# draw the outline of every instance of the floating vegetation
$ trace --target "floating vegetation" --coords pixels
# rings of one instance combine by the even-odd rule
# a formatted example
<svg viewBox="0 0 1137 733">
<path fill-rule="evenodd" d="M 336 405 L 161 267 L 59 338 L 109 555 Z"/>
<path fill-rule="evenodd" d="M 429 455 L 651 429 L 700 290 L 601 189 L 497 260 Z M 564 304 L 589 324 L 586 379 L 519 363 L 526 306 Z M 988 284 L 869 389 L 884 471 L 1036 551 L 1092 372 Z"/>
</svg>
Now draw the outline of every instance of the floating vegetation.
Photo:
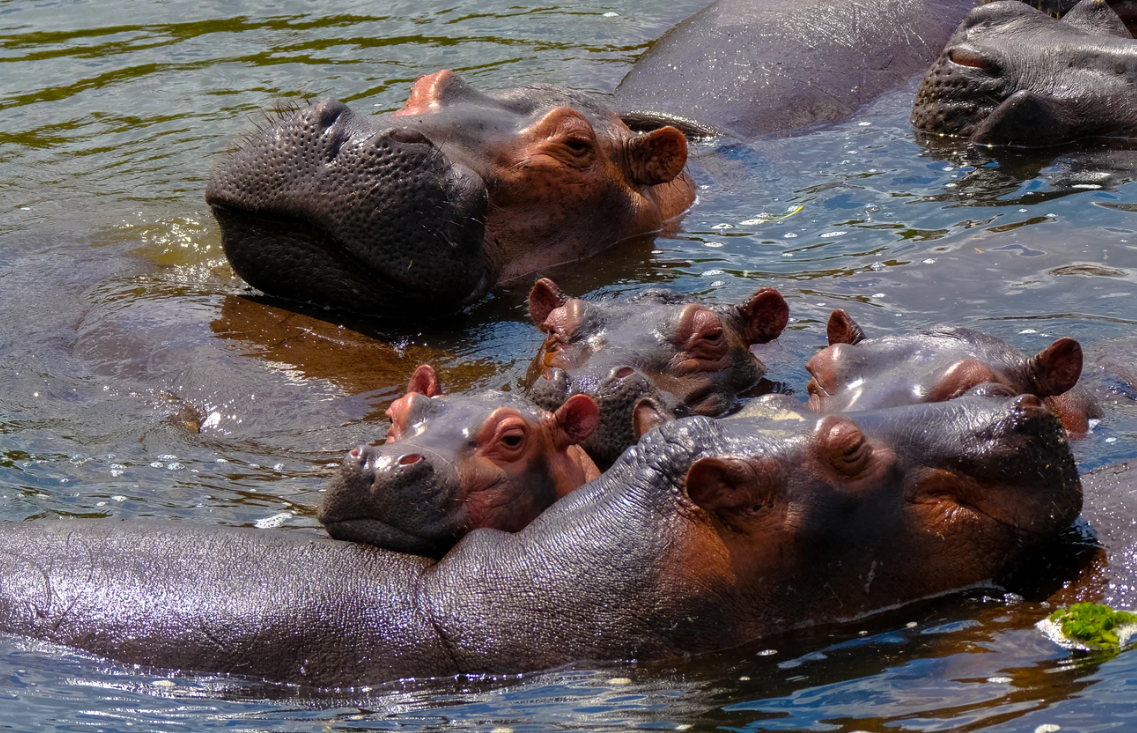
<svg viewBox="0 0 1137 733">
<path fill-rule="evenodd" d="M 1108 606 L 1085 602 L 1073 604 L 1068 608 L 1060 608 L 1036 625 L 1047 637 L 1064 648 L 1087 651 L 1094 650 L 1116 650 L 1128 645 L 1137 631 L 1137 614 L 1126 611 L 1116 611 Z"/>
</svg>

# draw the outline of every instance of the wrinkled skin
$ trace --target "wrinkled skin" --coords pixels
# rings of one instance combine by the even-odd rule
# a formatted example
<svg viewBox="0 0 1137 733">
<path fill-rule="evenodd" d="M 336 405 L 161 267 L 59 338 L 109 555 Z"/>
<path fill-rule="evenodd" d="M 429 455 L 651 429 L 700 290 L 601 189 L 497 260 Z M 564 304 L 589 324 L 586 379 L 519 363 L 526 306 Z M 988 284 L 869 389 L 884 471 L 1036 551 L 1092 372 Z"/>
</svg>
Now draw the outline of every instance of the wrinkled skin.
<svg viewBox="0 0 1137 733">
<path fill-rule="evenodd" d="M 375 315 L 427 315 L 450 312 L 477 301 L 498 283 L 516 280 L 542 268 L 583 259 L 627 239 L 653 235 L 686 210 L 694 198 L 693 183 L 684 172 L 687 152 L 685 135 L 670 126 L 636 135 L 606 106 L 580 93 L 544 85 L 479 93 L 450 71 L 442 71 L 416 80 L 404 108 L 375 118 L 360 115 L 330 99 L 286 115 L 253 135 L 215 167 L 205 196 L 221 226 L 225 252 L 239 276 L 269 294 Z"/>
<path fill-rule="evenodd" d="M 1027 4 L 1055 17 L 1063 16 L 1077 6 L 1081 0 L 1023 0 Z M 1132 32 L 1137 30 L 1137 0 L 1107 0 L 1108 5 L 1121 19 Z M 997 0 L 984 0 L 983 5 Z"/>
<path fill-rule="evenodd" d="M 978 2 L 969 0 L 719 0 L 669 31 L 638 60 L 615 92 L 616 104 L 624 113 L 641 112 L 645 127 L 653 121 L 694 120 L 702 125 L 741 138 L 790 132 L 815 123 L 843 120 L 886 91 L 902 86 L 913 77 L 926 71 L 958 24 Z"/>
<path fill-rule="evenodd" d="M 647 290 L 630 298 L 603 302 L 588 302 L 567 296 L 551 281 L 543 278 L 534 285 L 529 297 L 530 318 L 547 336 L 529 371 L 529 395 L 545 409 L 555 410 L 573 394 L 587 394 L 597 402 L 601 413 L 599 429 L 582 445 L 598 464 L 608 465 L 635 441 L 632 419 L 634 405 L 643 398 L 652 398 L 676 415 L 719 416 L 733 407 L 738 394 L 755 386 L 767 369 L 749 350 L 750 345 L 774 340 L 788 323 L 788 305 L 775 289 L 760 289 L 742 304 L 730 306 L 705 306 L 689 296 L 663 290 Z"/>
<path fill-rule="evenodd" d="M 579 394 L 553 413 L 538 409 L 523 397 L 493 390 L 470 396 L 442 396 L 434 370 L 425 364 L 414 373 L 405 396 L 394 402 L 386 412 L 392 422 L 384 446 L 361 445 L 349 452 L 321 502 L 318 517 L 332 538 L 370 544 L 389 550 L 440 557 L 468 532 L 481 527 L 518 532 L 558 499 L 600 475 L 595 465 L 577 444 L 594 430 L 599 410 L 589 397 Z"/>
<path fill-rule="evenodd" d="M 926 76 L 918 92 L 912 115 L 913 126 L 924 132 L 958 137 L 975 143 L 1024 146 L 1052 146 L 1086 138 L 1137 138 L 1137 42 L 1115 12 L 1103 0 L 1084 0 L 1058 20 L 1023 3 L 1010 1 L 990 3 L 972 12 L 960 26 Z"/>
<path fill-rule="evenodd" d="M 849 412 L 952 399 L 971 393 L 1018 395 L 1032 394 L 1044 399 L 1070 432 L 1083 433 L 1089 429 L 1088 421 L 1102 414 L 1090 391 L 1077 384 L 1082 371 L 1083 355 L 1077 340 L 1062 337 L 1031 358 L 995 336 L 965 328 L 943 327 L 919 334 L 867 339 L 860 326 L 843 310 L 833 311 L 827 327 L 829 347 L 812 357 L 805 367 L 810 373 L 808 406 L 816 412 Z"/>
<path fill-rule="evenodd" d="M 11 523 L 0 532 L 0 630 L 76 647 L 120 662 L 321 685 L 363 684 L 402 676 L 522 672 L 585 659 L 659 661 L 730 647 L 792 627 L 842 619 L 998 578 L 1020 563 L 1031 549 L 1071 523 L 1081 507 L 1080 485 L 1064 432 L 1055 418 L 1033 395 L 1010 399 L 970 398 L 850 416 L 816 415 L 774 399 L 766 416 L 724 421 L 691 417 L 652 431 L 604 475 L 561 500 L 520 532 L 473 531 L 440 562 L 294 533 L 167 523 L 76 520 Z"/>
</svg>

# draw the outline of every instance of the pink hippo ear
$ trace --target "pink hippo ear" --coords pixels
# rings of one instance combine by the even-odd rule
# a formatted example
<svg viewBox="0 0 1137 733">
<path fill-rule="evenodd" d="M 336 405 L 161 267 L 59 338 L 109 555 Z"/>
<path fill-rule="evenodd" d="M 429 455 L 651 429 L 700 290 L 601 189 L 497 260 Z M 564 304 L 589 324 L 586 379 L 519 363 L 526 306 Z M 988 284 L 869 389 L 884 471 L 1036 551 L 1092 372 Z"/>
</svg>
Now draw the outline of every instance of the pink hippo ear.
<svg viewBox="0 0 1137 733">
<path fill-rule="evenodd" d="M 407 388 L 407 394 L 413 393 L 422 394 L 428 397 L 433 397 L 442 393 L 434 369 L 429 365 L 424 364 L 418 367 L 412 376 Z"/>
<path fill-rule="evenodd" d="M 1080 376 L 1083 364 L 1083 354 L 1079 342 L 1068 337 L 1057 340 L 1045 349 L 1028 360 L 1027 371 L 1035 396 L 1043 398 L 1059 395 L 1073 388 Z"/>
<path fill-rule="evenodd" d="M 665 126 L 648 133 L 638 135 L 631 140 L 628 147 L 632 179 L 635 184 L 651 186 L 670 182 L 682 173 L 686 163 L 688 151 L 686 136 L 675 127 Z"/>
<path fill-rule="evenodd" d="M 743 320 L 745 331 L 744 336 L 749 344 L 759 344 L 768 342 L 778 337 L 787 325 L 789 317 L 789 307 L 782 295 L 777 290 L 770 288 L 762 288 L 756 292 L 744 303 L 738 307 Z"/>
<path fill-rule="evenodd" d="M 751 508 L 762 501 L 761 495 L 765 487 L 751 462 L 728 456 L 712 456 L 699 459 L 689 468 L 685 482 L 686 495 L 698 506 L 708 512 L 716 512 Z"/>
<path fill-rule="evenodd" d="M 861 327 L 842 309 L 837 309 L 832 312 L 827 325 L 827 336 L 829 345 L 842 344 L 856 345 L 867 337 Z"/>
<path fill-rule="evenodd" d="M 528 303 L 529 312 L 532 322 L 543 331 L 545 322 L 551 312 L 557 308 L 562 307 L 568 302 L 569 298 L 554 282 L 547 278 L 540 278 L 534 285 L 529 294 Z"/>
<path fill-rule="evenodd" d="M 659 400 L 648 395 L 638 400 L 633 409 L 633 437 L 637 441 L 650 430 L 677 419 L 667 411 Z"/>
<path fill-rule="evenodd" d="M 594 432 L 598 424 L 599 416 L 599 409 L 592 397 L 582 394 L 578 394 L 569 398 L 554 414 L 557 424 L 568 438 L 571 444 L 578 444 Z"/>
</svg>

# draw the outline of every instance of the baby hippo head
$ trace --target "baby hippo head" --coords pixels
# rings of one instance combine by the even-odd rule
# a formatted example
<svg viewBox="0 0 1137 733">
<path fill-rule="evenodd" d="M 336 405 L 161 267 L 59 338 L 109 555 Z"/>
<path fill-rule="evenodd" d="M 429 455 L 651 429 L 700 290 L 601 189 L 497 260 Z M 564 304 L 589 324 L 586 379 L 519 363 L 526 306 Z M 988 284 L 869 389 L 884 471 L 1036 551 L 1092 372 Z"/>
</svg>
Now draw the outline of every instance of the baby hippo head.
<svg viewBox="0 0 1137 733">
<path fill-rule="evenodd" d="M 634 442 L 632 412 L 635 404 L 645 397 L 653 397 L 675 414 L 717 416 L 731 409 L 738 395 L 756 385 L 767 369 L 750 351 L 750 346 L 776 339 L 788 322 L 788 304 L 775 289 L 762 288 L 738 305 L 706 306 L 687 296 L 664 290 L 648 290 L 630 298 L 604 302 L 589 302 L 567 296 L 550 279 L 540 279 L 529 296 L 530 318 L 547 336 L 530 370 L 530 394 L 540 406 L 553 410 L 574 394 L 593 396 L 600 409 L 600 427 L 583 446 L 596 461 L 609 464 Z"/>
<path fill-rule="evenodd" d="M 595 430 L 599 409 L 586 395 L 577 395 L 552 413 L 539 409 L 523 397 L 493 390 L 471 396 L 442 396 L 434 370 L 424 364 L 413 375 L 406 395 L 394 402 L 387 412 L 392 422 L 384 445 L 362 445 L 348 452 L 320 507 L 318 517 L 333 538 L 365 543 L 396 551 L 440 557 L 469 531 L 482 527 L 517 532 L 560 497 L 597 477 L 599 472 L 578 444 Z"/>
<path fill-rule="evenodd" d="M 942 327 L 918 334 L 867 339 L 861 327 L 843 310 L 834 310 L 827 325 L 829 347 L 814 356 L 805 366 L 810 373 L 808 406 L 816 412 L 862 411 L 910 404 L 946 401 L 972 392 L 991 396 L 1032 394 L 1044 399 L 1071 432 L 1086 432 L 1089 418 L 1099 415 L 1090 393 L 1075 386 L 1082 371 L 1082 350 L 1077 340 L 1062 337 L 1031 357 L 997 337 L 967 328 Z"/>
</svg>

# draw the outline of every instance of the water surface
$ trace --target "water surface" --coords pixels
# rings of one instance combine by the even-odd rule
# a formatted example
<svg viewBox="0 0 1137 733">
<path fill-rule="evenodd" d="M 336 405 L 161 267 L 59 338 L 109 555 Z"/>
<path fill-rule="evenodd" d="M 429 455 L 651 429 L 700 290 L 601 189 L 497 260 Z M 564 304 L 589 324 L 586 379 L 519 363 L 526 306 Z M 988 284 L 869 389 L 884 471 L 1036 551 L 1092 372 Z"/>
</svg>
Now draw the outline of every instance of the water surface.
<svg viewBox="0 0 1137 733">
<path fill-rule="evenodd" d="M 0 1 L 0 321 L 0 520 L 53 521 L 61 517 L 154 517 L 312 533 L 322 483 L 345 449 L 383 435 L 383 411 L 419 363 L 433 363 L 449 391 L 519 387 L 540 339 L 523 312 L 523 289 L 498 290 L 485 305 L 452 322 L 402 329 L 316 309 L 300 310 L 250 295 L 227 267 L 202 193 L 211 163 L 280 101 L 335 96 L 366 112 L 400 107 L 414 77 L 451 67 L 482 88 L 548 81 L 607 95 L 650 41 L 703 4 L 702 0 L 521 6 L 514 2 L 46 2 Z M 783 389 L 803 394 L 806 358 L 824 344 L 824 323 L 833 307 L 845 307 L 873 336 L 944 324 L 976 325 L 1033 352 L 1065 334 L 1091 345 L 1132 333 L 1137 311 L 1137 184 L 1129 182 L 1132 156 L 1080 151 L 1003 155 L 921 145 L 907 125 L 914 86 L 887 95 L 850 121 L 751 146 L 700 145 L 692 152 L 700 196 L 676 237 L 613 252 L 557 275 L 565 291 L 599 299 L 662 283 L 719 302 L 738 302 L 761 286 L 777 286 L 791 303 L 793 321 L 784 337 L 758 351 Z M 841 626 L 810 630 L 674 667 L 588 666 L 521 677 L 403 681 L 364 689 L 317 692 L 232 679 L 189 677 L 125 668 L 21 639 L 0 639 L 0 726 L 17 730 L 626 730 L 1034 730 L 1046 724 L 1069 730 L 1127 729 L 1136 709 L 1137 655 L 1077 658 L 1050 645 L 1030 625 L 1047 612 L 1039 598 L 976 591 Z M 1137 456 L 1137 413 L 1120 397 L 1121 406 L 1074 447 L 1085 471 Z"/>
</svg>

